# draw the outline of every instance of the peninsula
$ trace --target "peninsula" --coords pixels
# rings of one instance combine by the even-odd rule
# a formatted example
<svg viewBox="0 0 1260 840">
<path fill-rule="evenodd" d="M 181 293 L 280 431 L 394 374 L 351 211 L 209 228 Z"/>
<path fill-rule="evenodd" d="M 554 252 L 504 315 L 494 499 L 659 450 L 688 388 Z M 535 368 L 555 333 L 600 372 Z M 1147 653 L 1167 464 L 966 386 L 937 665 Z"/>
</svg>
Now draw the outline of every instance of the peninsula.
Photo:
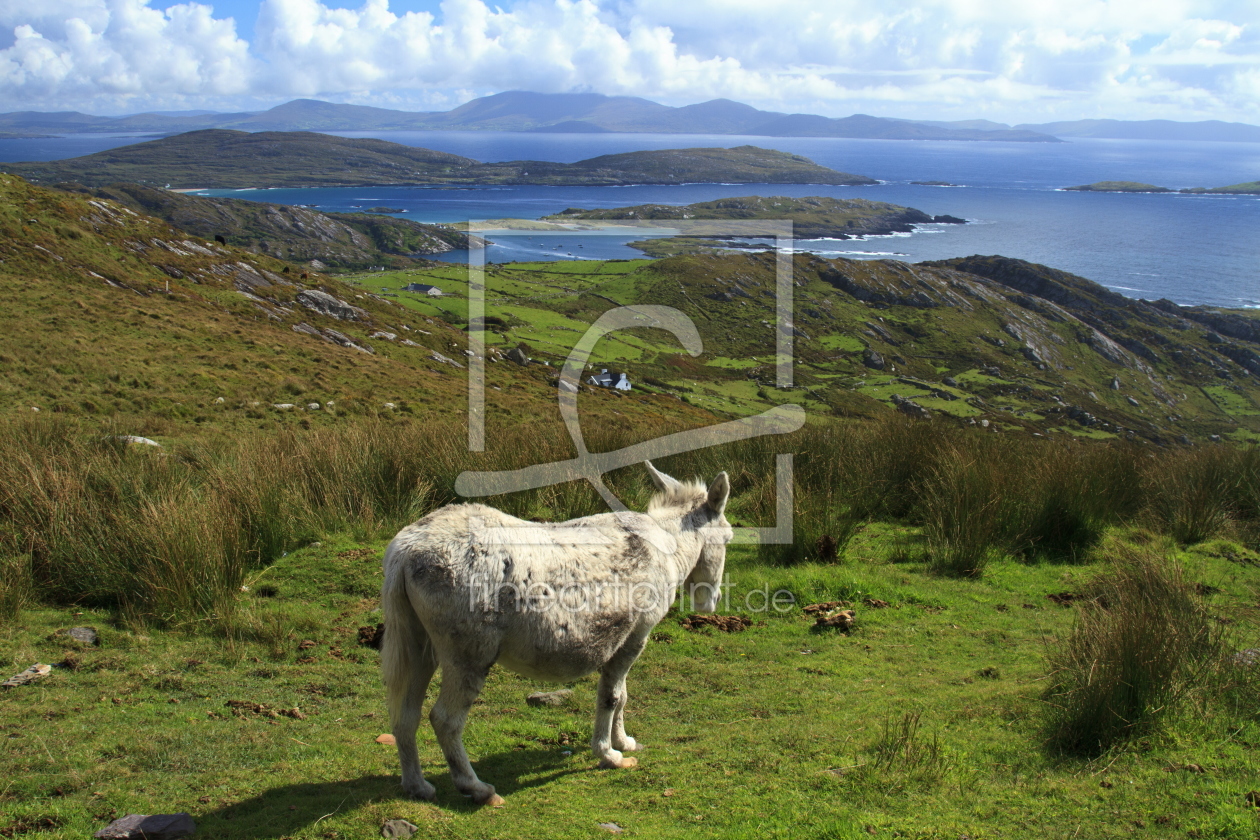
<svg viewBox="0 0 1260 840">
<path fill-rule="evenodd" d="M 468 247 L 469 236 L 448 226 L 419 223 L 384 215 L 375 207 L 360 213 L 324 213 L 310 208 L 229 198 L 191 195 L 132 183 L 120 183 L 102 187 L 87 187 L 80 184 L 61 184 L 60 189 L 113 201 L 136 212 L 160 219 L 188 234 L 296 263 L 318 263 L 322 267 L 341 270 L 363 270 L 373 266 L 399 268 L 413 266 L 415 259 Z"/>
<path fill-rule="evenodd" d="M 366 186 L 383 185 L 500 185 L 517 184 L 568 186 L 704 183 L 776 183 L 846 185 L 874 185 L 875 179 L 825 168 L 802 156 L 750 146 L 646 151 L 601 156 L 569 164 L 537 161 L 486 163 L 456 155 L 374 139 L 345 138 L 311 132 L 257 132 L 211 129 L 186 133 L 65 160 L 4 165 L 5 171 L 44 186 L 73 181 L 93 188 L 124 181 L 175 189 Z"/>
<path fill-rule="evenodd" d="M 1209 188 L 1200 187 L 1176 190 L 1140 182 L 1122 181 L 1101 181 L 1091 184 L 1061 188 L 1065 191 L 1134 193 L 1163 193 L 1233 195 L 1260 195 L 1260 181 L 1246 182 L 1223 187 Z"/>
</svg>

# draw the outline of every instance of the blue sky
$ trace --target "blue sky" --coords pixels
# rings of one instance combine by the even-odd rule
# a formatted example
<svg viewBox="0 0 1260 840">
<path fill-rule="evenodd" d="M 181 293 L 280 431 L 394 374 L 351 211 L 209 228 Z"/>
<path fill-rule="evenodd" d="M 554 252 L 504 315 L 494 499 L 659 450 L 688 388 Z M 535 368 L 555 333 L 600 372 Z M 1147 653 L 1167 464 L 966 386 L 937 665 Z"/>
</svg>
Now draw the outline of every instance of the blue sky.
<svg viewBox="0 0 1260 840">
<path fill-rule="evenodd" d="M 512 89 L 636 95 L 675 105 L 725 97 L 773 110 L 843 116 L 854 113 L 927 119 L 986 118 L 1008 123 L 1090 118 L 1260 121 L 1260 0 L 1059 0 L 1036 3 L 1005 0 L 930 0 L 908 4 L 845 0 L 291 0 L 219 0 L 173 3 L 157 0 L 0 0 L 0 110 L 78 110 L 109 115 L 155 109 L 260 109 L 299 97 L 413 110 L 447 109 L 476 96 Z"/>
</svg>

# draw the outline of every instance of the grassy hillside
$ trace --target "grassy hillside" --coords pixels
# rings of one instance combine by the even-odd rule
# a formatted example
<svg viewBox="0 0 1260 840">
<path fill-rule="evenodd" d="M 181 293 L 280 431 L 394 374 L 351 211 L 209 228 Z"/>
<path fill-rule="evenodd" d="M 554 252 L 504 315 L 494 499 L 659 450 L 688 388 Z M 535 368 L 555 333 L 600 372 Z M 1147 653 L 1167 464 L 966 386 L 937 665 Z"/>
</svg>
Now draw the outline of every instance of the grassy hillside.
<svg viewBox="0 0 1260 840">
<path fill-rule="evenodd" d="M 824 415 L 871 416 L 893 409 L 915 412 L 899 399 L 960 421 L 1026 432 L 1104 438 L 1133 436 L 1166 442 L 1220 435 L 1248 441 L 1260 434 L 1260 320 L 1255 314 L 1147 303 L 1125 298 L 1085 279 L 1017 260 L 979 257 L 915 265 L 891 261 L 853 261 L 798 255 L 795 261 L 795 390 L 774 389 L 774 254 L 709 254 L 652 261 L 541 263 L 492 266 L 487 273 L 488 313 L 499 321 L 487 339 L 504 347 L 525 343 L 533 355 L 560 363 L 584 328 L 613 303 L 653 302 L 676 306 L 694 318 L 706 343 L 702 357 L 681 356 L 672 338 L 649 330 L 615 334 L 596 347 L 595 363 L 626 370 L 645 389 L 677 394 L 714 412 L 744 415 L 783 401 L 797 401 Z M 361 279 L 376 289 L 396 289 L 416 280 L 459 291 L 466 288 L 462 268 L 447 266 L 398 274 L 374 274 Z M 401 298 L 401 303 L 427 315 L 462 322 L 468 315 L 463 296 L 437 300 Z"/>
<path fill-rule="evenodd" d="M 875 184 L 873 179 L 828 169 L 800 156 L 748 146 L 731 149 L 694 149 L 649 151 L 603 156 L 571 164 L 531 161 L 484 163 L 450 154 L 372 139 L 351 139 L 308 132 L 246 132 L 226 130 L 201 130 L 113 149 L 78 158 L 50 162 L 5 164 L 5 170 L 42 185 L 74 181 L 94 188 L 121 182 L 176 188 L 240 188 L 425 184 L 534 184 L 569 185 L 664 184 L 704 182 Z"/>
<path fill-rule="evenodd" d="M 157 217 L 194 236 L 210 240 L 222 236 L 228 244 L 291 262 L 306 263 L 315 260 L 334 269 L 360 269 L 388 265 L 401 267 L 412 264 L 412 258 L 468 247 L 468 236 L 445 226 L 423 224 L 386 216 L 361 214 L 321 213 L 304 207 L 222 198 L 188 195 L 142 185 L 122 183 L 93 188 L 62 184 L 60 188 L 109 199 L 142 213 Z"/>
<path fill-rule="evenodd" d="M 458 412 L 465 403 L 466 385 L 466 334 L 442 320 L 413 310 L 391 298 L 270 257 L 196 237 L 112 201 L 39 188 L 11 176 L 0 176 L 0 286 L 10 322 L 0 342 L 0 402 L 6 415 L 55 412 L 91 423 L 116 422 L 135 435 L 185 434 L 199 428 L 279 428 L 335 424 L 341 416 Z M 544 371 L 499 363 L 488 365 L 490 381 L 506 391 L 488 419 L 510 422 L 514 411 L 556 418 L 555 395 Z M 625 413 L 679 411 L 676 399 L 648 396 L 619 404 Z M 312 290 L 330 296 L 341 317 L 312 307 Z M 321 403 L 320 411 L 304 411 L 306 403 Z M 596 395 L 590 410 L 601 410 L 601 395 Z M 295 409 L 274 409 L 272 404 L 293 404 Z"/>
</svg>

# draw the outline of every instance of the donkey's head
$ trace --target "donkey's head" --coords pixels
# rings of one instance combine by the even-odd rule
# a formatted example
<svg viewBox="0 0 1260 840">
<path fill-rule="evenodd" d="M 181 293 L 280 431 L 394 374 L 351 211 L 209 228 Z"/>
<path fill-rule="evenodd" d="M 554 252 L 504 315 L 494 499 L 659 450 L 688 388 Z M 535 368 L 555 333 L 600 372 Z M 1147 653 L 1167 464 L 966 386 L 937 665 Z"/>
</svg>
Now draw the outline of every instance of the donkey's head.
<svg viewBox="0 0 1260 840">
<path fill-rule="evenodd" d="M 707 613 L 715 609 L 721 593 L 727 543 L 732 539 L 733 531 L 724 514 L 730 491 L 730 480 L 725 472 L 720 473 L 707 488 L 700 482 L 683 483 L 655 469 L 649 461 L 644 463 L 659 494 L 652 501 L 649 511 L 666 507 L 677 508 L 682 531 L 693 531 L 700 539 L 699 552 L 684 585 L 684 597 L 690 599 L 696 611 Z"/>
</svg>

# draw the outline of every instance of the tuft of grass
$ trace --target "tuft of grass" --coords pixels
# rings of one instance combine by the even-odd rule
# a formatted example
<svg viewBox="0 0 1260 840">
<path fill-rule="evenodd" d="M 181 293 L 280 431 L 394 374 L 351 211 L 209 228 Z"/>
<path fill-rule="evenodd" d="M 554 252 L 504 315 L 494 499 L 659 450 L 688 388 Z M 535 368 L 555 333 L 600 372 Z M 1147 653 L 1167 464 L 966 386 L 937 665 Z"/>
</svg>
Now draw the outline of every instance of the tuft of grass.
<svg viewBox="0 0 1260 840">
<path fill-rule="evenodd" d="M 1051 743 L 1072 754 L 1096 755 L 1131 737 L 1151 730 L 1193 691 L 1204 686 L 1208 675 L 1224 659 L 1225 649 L 1221 631 L 1174 559 L 1116 541 L 1107 548 L 1111 567 L 1094 578 L 1086 590 L 1089 598 L 1081 604 L 1075 627 L 1050 657 L 1050 686 L 1045 694 L 1049 705 Z"/>
<path fill-rule="evenodd" d="M 938 783 L 950 765 L 937 735 L 924 736 L 921 730 L 921 711 L 905 711 L 897 721 L 890 716 L 885 719 L 880 736 L 869 749 L 870 759 L 866 766 L 867 770 L 885 777 L 893 777 L 902 782 L 910 781 L 928 785 Z"/>
</svg>

